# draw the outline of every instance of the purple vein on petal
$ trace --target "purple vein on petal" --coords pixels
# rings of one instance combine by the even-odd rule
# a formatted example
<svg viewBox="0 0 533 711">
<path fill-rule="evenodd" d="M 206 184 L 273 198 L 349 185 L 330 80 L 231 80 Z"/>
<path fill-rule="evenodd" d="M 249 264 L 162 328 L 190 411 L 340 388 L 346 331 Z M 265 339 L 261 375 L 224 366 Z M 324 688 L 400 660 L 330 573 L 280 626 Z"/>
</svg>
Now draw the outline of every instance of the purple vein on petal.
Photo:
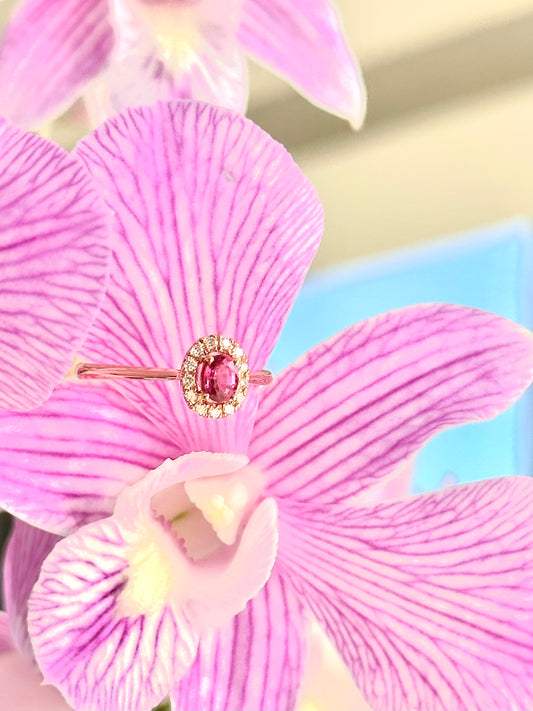
<svg viewBox="0 0 533 711">
<path fill-rule="evenodd" d="M 291 588 L 274 572 L 265 587 L 229 625 L 220 630 L 214 630 L 202 636 L 196 660 L 188 673 L 174 689 L 171 696 L 173 709 L 177 711 L 187 711 L 193 708 L 197 711 L 232 711 L 236 709 L 260 709 L 264 711 L 293 710 L 296 706 L 305 658 L 304 622 L 301 607 Z"/>
<path fill-rule="evenodd" d="M 181 452 L 159 430 L 122 396 L 105 383 L 75 386 L 58 387 L 49 401 L 39 408 L 27 413 L 0 413 L 0 480 L 2 487 L 0 506 L 35 525 L 59 533 L 67 533 L 82 524 L 112 513 L 117 494 L 127 485 L 141 478 L 151 469 L 158 466 L 168 457 L 177 457 Z"/>
</svg>

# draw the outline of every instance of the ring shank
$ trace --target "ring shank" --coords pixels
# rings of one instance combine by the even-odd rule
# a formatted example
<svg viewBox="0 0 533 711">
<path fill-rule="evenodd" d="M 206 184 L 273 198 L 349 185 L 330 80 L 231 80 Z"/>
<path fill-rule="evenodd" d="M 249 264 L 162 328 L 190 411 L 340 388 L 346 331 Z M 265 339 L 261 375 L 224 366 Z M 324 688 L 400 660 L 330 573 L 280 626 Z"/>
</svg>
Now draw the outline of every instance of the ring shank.
<svg viewBox="0 0 533 711">
<path fill-rule="evenodd" d="M 170 369 L 149 368 L 106 364 L 82 363 L 77 367 L 76 374 L 79 379 L 144 379 L 167 380 L 175 380 L 179 378 L 180 374 L 180 370 Z"/>
<path fill-rule="evenodd" d="M 180 378 L 181 374 L 181 370 L 117 365 L 109 364 L 81 363 L 76 370 L 76 376 L 81 379 L 99 379 L 103 380 L 118 379 L 176 380 Z M 263 386 L 271 383 L 273 379 L 272 373 L 267 370 L 261 370 L 250 374 L 249 383 L 253 385 Z"/>
</svg>

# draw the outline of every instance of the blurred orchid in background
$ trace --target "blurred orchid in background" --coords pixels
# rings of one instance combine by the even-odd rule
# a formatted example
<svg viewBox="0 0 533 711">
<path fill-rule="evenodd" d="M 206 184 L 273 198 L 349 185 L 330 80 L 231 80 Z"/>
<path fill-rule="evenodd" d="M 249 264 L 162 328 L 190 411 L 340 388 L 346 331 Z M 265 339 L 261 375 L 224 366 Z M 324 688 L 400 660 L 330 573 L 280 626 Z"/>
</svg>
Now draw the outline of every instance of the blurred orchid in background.
<svg viewBox="0 0 533 711">
<path fill-rule="evenodd" d="M 347 119 L 357 128 L 363 122 L 366 105 L 365 92 L 358 65 L 347 45 L 336 10 L 330 0 L 230 0 L 223 2 L 216 0 L 22 0 L 7 28 L 0 47 L 0 113 L 15 123 L 28 127 L 40 125 L 68 107 L 79 95 L 86 92 L 95 119 L 102 119 L 131 105 L 146 104 L 161 98 L 193 98 L 241 111 L 245 110 L 248 92 L 245 54 L 249 55 L 286 79 L 311 101 L 324 109 Z"/>
<path fill-rule="evenodd" d="M 40 531 L 38 536 L 34 535 L 35 529 L 15 519 L 12 533 L 6 548 L 2 579 L 3 585 L 3 600 L 6 611 L 0 611 L 0 687 L 2 691 L 0 698 L 0 711 L 66 711 L 71 708 L 54 687 L 42 684 L 42 675 L 35 664 L 27 627 L 27 603 L 28 597 L 38 577 L 41 564 L 60 537 Z"/>
<path fill-rule="evenodd" d="M 189 410 L 176 382 L 64 382 L 41 408 L 25 413 L 3 413 L 0 437 L 0 505 L 29 522 L 64 537 L 47 556 L 29 599 L 28 624 L 32 647 L 46 682 L 54 684 L 77 711 L 149 710 L 169 694 L 173 710 L 295 709 L 304 665 L 304 633 L 309 613 L 328 631 L 373 710 L 389 710 L 528 708 L 532 705 L 533 479 L 517 477 L 497 479 L 391 502 L 373 503 L 366 495 L 411 460 L 428 439 L 446 427 L 493 417 L 516 400 L 533 379 L 533 339 L 525 329 L 494 315 L 460 306 L 429 304 L 394 311 L 349 328 L 316 347 L 275 378 L 269 388 L 251 390 L 239 411 L 222 420 L 207 420 Z M 215 332 L 236 339 L 248 356 L 251 370 L 263 369 L 320 240 L 323 214 L 316 193 L 284 149 L 246 119 L 224 110 L 186 101 L 126 111 L 83 140 L 74 154 L 85 163 L 113 214 L 114 261 L 104 302 L 79 355 L 97 362 L 176 367 L 196 339 Z M 32 550 L 49 533 L 34 529 Z"/>
<path fill-rule="evenodd" d="M 81 344 L 103 298 L 109 262 L 107 210 L 92 185 L 90 176 L 80 160 L 49 141 L 11 126 L 0 117 L 0 408 L 26 410 L 41 404 L 64 376 Z"/>
</svg>

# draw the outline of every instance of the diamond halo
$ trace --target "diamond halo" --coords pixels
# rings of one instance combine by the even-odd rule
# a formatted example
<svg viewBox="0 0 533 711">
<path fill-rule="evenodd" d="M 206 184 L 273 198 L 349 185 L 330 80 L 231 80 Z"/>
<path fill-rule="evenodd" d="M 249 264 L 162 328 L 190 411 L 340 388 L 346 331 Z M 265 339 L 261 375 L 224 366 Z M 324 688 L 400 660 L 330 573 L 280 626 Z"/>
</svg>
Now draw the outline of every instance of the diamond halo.
<svg viewBox="0 0 533 711">
<path fill-rule="evenodd" d="M 180 372 L 180 381 L 185 401 L 188 407 L 198 415 L 209 418 L 223 418 L 233 414 L 239 409 L 246 397 L 248 390 L 250 375 L 247 357 L 242 348 L 235 340 L 219 335 L 211 335 L 199 339 L 190 347 L 184 358 Z M 231 395 L 224 397 L 222 402 L 215 400 L 203 385 L 202 379 L 206 368 L 216 369 L 216 362 L 231 363 L 230 367 L 234 370 L 237 382 Z"/>
</svg>

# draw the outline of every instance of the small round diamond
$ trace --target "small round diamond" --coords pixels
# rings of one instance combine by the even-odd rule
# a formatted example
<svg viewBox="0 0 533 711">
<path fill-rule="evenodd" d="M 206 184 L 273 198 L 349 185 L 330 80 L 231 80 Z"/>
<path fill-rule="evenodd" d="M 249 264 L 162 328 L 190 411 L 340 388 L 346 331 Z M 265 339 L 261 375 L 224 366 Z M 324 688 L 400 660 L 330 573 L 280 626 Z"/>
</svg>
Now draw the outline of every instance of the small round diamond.
<svg viewBox="0 0 533 711">
<path fill-rule="evenodd" d="M 210 353 L 218 348 L 217 338 L 213 336 L 211 336 L 204 339 L 203 340 L 203 344 L 207 352 Z"/>
<path fill-rule="evenodd" d="M 184 363 L 183 370 L 190 373 L 195 373 L 197 368 L 197 361 L 191 358 L 187 358 L 185 362 Z"/>
<path fill-rule="evenodd" d="M 204 350 L 203 344 L 201 342 L 197 342 L 197 343 L 193 345 L 189 352 L 194 357 L 199 358 L 203 356 L 204 356 L 205 351 Z"/>
<path fill-rule="evenodd" d="M 193 388 L 195 384 L 195 380 L 194 375 L 190 374 L 186 374 L 182 379 L 182 383 L 184 388 L 188 389 L 188 390 Z"/>
</svg>

